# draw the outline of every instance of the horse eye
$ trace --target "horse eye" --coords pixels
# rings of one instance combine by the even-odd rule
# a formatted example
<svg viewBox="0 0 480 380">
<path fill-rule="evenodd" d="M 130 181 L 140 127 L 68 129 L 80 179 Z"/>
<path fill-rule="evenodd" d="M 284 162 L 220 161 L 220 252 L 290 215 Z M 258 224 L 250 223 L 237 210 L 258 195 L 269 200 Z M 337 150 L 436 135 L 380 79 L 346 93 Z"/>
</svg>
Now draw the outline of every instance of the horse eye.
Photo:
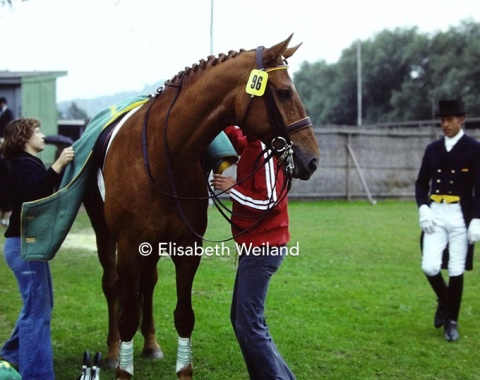
<svg viewBox="0 0 480 380">
<path fill-rule="evenodd" d="M 283 90 L 278 90 L 277 93 L 280 99 L 283 100 L 287 100 L 291 99 L 292 95 L 292 91 L 289 89 L 281 89 Z"/>
</svg>

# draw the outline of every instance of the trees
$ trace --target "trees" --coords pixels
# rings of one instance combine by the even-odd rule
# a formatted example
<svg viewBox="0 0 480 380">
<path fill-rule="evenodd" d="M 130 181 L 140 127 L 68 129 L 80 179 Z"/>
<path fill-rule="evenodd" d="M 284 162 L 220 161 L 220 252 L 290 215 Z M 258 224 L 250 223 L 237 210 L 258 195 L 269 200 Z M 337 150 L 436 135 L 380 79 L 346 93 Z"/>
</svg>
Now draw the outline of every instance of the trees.
<svg viewBox="0 0 480 380">
<path fill-rule="evenodd" d="M 64 119 L 73 119 L 84 120 L 87 125 L 90 120 L 88 116 L 86 111 L 78 106 L 76 102 L 72 101 L 69 106 L 65 111 L 59 111 L 59 118 Z"/>
<path fill-rule="evenodd" d="M 386 30 L 379 33 L 369 40 L 362 42 L 362 112 L 364 124 L 370 124 L 431 119 L 438 100 L 442 98 L 463 98 L 470 116 L 480 116 L 480 109 L 477 109 L 480 87 L 480 24 L 465 20 L 457 27 L 431 35 L 419 33 L 417 28 Z M 330 65 L 323 61 L 311 64 L 304 62 L 299 71 L 294 74 L 294 82 L 314 124 L 336 124 L 357 125 L 357 41 L 350 46 L 344 50 L 338 62 Z"/>
</svg>

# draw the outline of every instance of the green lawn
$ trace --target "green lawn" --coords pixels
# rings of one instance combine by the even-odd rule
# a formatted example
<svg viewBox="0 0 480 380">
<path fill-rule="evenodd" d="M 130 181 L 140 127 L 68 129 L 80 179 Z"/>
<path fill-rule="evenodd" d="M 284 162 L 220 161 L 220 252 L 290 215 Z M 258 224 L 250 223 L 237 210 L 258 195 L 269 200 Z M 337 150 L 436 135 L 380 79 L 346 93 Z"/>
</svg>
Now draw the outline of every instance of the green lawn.
<svg viewBox="0 0 480 380">
<path fill-rule="evenodd" d="M 443 338 L 443 331 L 432 328 L 436 301 L 420 268 L 419 231 L 416 207 L 413 202 L 383 201 L 374 206 L 366 202 L 290 202 L 291 246 L 298 245 L 298 255 L 288 257 L 271 283 L 266 313 L 271 332 L 280 350 L 299 380 L 308 379 L 429 379 L 433 380 L 480 379 L 478 364 L 480 336 L 480 282 L 477 270 L 466 274 L 464 298 L 459 322 L 461 339 L 450 344 Z M 57 380 L 70 380 L 79 374 L 83 350 L 106 352 L 106 307 L 100 284 L 101 272 L 96 255 L 88 246 L 90 239 L 77 248 L 71 245 L 63 247 L 51 263 L 55 292 L 55 304 L 52 328 Z M 229 322 L 229 310 L 236 260 L 233 254 L 225 257 L 204 257 L 196 277 L 193 292 L 196 325 L 193 336 L 194 378 L 204 380 L 226 379 L 231 380 L 249 379 Z M 155 297 L 157 336 L 165 355 L 162 361 L 150 362 L 139 357 L 143 341 L 139 332 L 135 339 L 135 378 L 158 380 L 175 378 L 176 342 L 177 335 L 173 325 L 173 310 L 175 303 L 173 265 L 169 258 L 162 258 L 159 264 L 159 277 Z M 20 302 L 15 280 L 2 258 L 0 262 L 0 342 L 7 338 L 18 314 Z M 229 227 L 215 209 L 210 209 L 209 239 L 222 239 L 230 236 Z M 92 233 L 85 213 L 81 211 L 71 232 L 71 238 Z M 103 371 L 101 379 L 114 379 L 114 371 Z M 227 246 L 234 252 L 234 242 L 227 242 Z"/>
</svg>

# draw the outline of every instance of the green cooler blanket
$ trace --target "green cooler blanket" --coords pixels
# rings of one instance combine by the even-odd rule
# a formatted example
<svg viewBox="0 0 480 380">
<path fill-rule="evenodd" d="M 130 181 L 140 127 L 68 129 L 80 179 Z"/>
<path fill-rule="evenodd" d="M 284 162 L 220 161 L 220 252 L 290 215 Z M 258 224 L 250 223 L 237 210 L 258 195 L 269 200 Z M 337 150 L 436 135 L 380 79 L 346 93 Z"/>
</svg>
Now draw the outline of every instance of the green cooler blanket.
<svg viewBox="0 0 480 380">
<path fill-rule="evenodd" d="M 87 165 L 96 142 L 102 131 L 122 115 L 150 100 L 150 96 L 139 96 L 124 101 L 101 112 L 92 119 L 81 138 L 73 144 L 75 151 L 75 159 L 66 168 L 58 191 L 48 197 L 34 201 L 24 203 L 22 207 L 21 225 L 22 257 L 26 260 L 51 260 L 56 254 L 68 233 L 75 219 L 83 199 L 84 192 L 87 184 L 91 165 Z M 226 134 L 221 132 L 207 148 L 206 155 L 206 162 L 211 165 L 208 169 L 215 170 L 220 159 L 227 158 L 233 162 L 237 160 L 237 155 Z"/>
<path fill-rule="evenodd" d="M 88 163 L 94 146 L 101 132 L 120 116 L 148 101 L 150 96 L 140 96 L 128 99 L 99 113 L 91 120 L 81 138 L 74 143 L 75 159 L 66 168 L 58 191 L 51 196 L 34 201 L 24 203 L 22 207 L 21 226 L 22 257 L 26 260 L 49 260 L 53 258 L 67 235 L 74 221 L 82 202 L 85 189 L 87 184 L 90 165 Z"/>
</svg>

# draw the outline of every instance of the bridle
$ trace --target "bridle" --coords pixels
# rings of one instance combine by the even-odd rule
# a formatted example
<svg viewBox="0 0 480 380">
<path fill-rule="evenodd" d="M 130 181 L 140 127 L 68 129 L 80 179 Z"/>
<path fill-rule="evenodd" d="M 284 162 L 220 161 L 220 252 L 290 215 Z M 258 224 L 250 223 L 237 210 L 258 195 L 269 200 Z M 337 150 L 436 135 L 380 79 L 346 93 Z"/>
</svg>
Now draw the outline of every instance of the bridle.
<svg viewBox="0 0 480 380">
<path fill-rule="evenodd" d="M 308 116 L 290 124 L 286 125 L 275 101 L 272 89 L 268 82 L 268 73 L 276 70 L 289 69 L 286 60 L 284 60 L 284 65 L 276 66 L 269 68 L 265 68 L 263 57 L 264 46 L 259 46 L 256 50 L 256 62 L 258 78 L 253 80 L 250 86 L 256 85 L 260 91 L 259 78 L 263 78 L 266 83 L 262 83 L 264 87 L 264 97 L 267 113 L 272 130 L 272 135 L 275 136 L 271 141 L 269 149 L 278 157 L 281 164 L 285 163 L 285 169 L 288 176 L 292 177 L 294 169 L 293 150 L 293 143 L 290 138 L 289 135 L 304 128 L 310 127 L 313 124 Z M 252 89 L 250 92 L 251 96 L 246 109 L 242 122 L 242 126 L 246 124 L 246 120 L 249 115 L 251 107 L 256 96 L 256 92 Z M 262 96 L 262 91 L 259 95 Z"/>
<path fill-rule="evenodd" d="M 167 162 L 167 171 L 172 193 L 163 190 L 156 184 L 152 176 L 148 154 L 147 127 L 151 109 L 155 101 L 163 92 L 163 88 L 160 88 L 152 99 L 146 111 L 143 123 L 142 138 L 144 161 L 149 181 L 155 190 L 168 197 L 175 199 L 179 213 L 185 223 L 193 234 L 203 240 L 214 242 L 221 242 L 230 240 L 257 227 L 272 208 L 282 201 L 286 196 L 290 188 L 294 169 L 293 150 L 293 143 L 288 135 L 312 125 L 310 118 L 306 117 L 290 124 L 286 125 L 275 101 L 271 87 L 266 80 L 264 84 L 265 104 L 267 113 L 274 137 L 271 142 L 262 153 L 269 152 L 265 162 L 275 155 L 278 159 L 279 171 L 281 166 L 285 166 L 285 180 L 279 197 L 272 207 L 265 212 L 252 226 L 229 239 L 217 241 L 207 239 L 195 231 L 186 217 L 180 204 L 180 200 L 196 200 L 213 199 L 215 204 L 222 215 L 232 224 L 232 222 L 218 206 L 219 199 L 206 181 L 211 195 L 206 197 L 184 197 L 178 196 L 173 177 L 173 170 L 170 158 L 170 150 L 167 139 L 167 133 L 169 116 L 181 92 L 184 76 L 176 86 L 166 81 L 165 86 L 175 87 L 177 91 L 167 111 L 164 126 L 164 149 Z M 256 64 L 259 72 L 267 73 L 275 70 L 288 69 L 285 59 L 283 65 L 265 69 L 263 59 L 264 46 L 259 46 L 256 50 Z M 242 125 L 246 123 L 255 96 L 252 92 L 244 115 Z M 251 175 L 255 175 L 256 169 Z"/>
</svg>

